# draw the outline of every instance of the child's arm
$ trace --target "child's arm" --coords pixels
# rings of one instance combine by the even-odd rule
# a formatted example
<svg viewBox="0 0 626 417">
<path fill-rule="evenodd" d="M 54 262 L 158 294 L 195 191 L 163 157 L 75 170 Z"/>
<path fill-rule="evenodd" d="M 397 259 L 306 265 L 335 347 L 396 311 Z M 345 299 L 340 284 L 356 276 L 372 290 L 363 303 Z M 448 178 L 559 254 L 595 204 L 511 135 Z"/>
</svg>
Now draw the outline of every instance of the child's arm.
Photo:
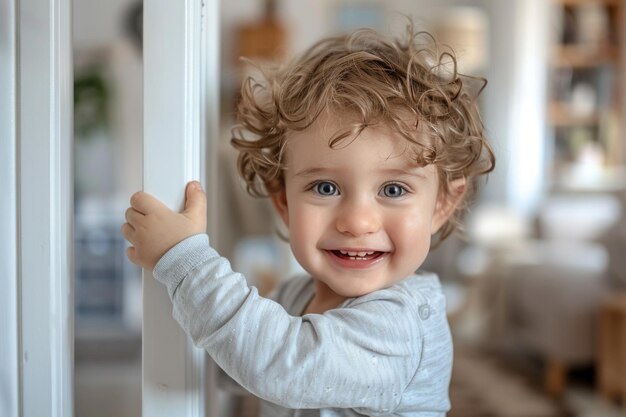
<svg viewBox="0 0 626 417">
<path fill-rule="evenodd" d="M 164 256 L 154 269 L 154 276 L 166 285 L 173 302 L 173 315 L 197 346 L 204 348 L 231 377 L 255 395 L 288 408 L 361 408 L 389 414 L 398 404 L 404 389 L 415 373 L 420 359 L 421 339 L 419 317 L 408 298 L 392 297 L 384 290 L 375 295 L 362 297 L 349 308 L 331 310 L 322 315 L 313 314 L 302 317 L 290 316 L 279 304 L 259 296 L 255 288 L 248 287 L 242 275 L 232 271 L 227 260 L 219 256 L 209 245 L 207 235 L 197 235 L 183 241 Z"/>
<path fill-rule="evenodd" d="M 348 308 L 332 310 L 322 315 L 290 316 L 279 304 L 259 296 L 255 288 L 250 288 L 242 275 L 232 271 L 227 260 L 219 256 L 209 245 L 206 234 L 197 234 L 182 241 L 163 256 L 154 269 L 154 277 L 164 283 L 173 302 L 173 315 L 197 346 L 204 348 L 229 375 L 247 389 L 260 397 L 288 408 L 354 408 L 389 414 L 398 405 L 403 391 L 415 373 L 420 359 L 421 339 L 419 319 L 412 301 L 396 294 L 392 298 L 384 289 L 376 295 L 361 297 Z M 161 239 L 171 242 L 180 237 L 165 236 L 174 224 L 181 223 L 184 231 L 186 222 L 162 211 L 159 215 L 165 225 L 158 225 L 156 220 L 136 227 L 144 240 L 136 240 L 135 259 L 148 267 L 166 243 L 156 242 Z M 193 190 L 188 190 L 187 211 L 195 211 Z M 141 247 L 149 241 L 148 248 Z"/>
</svg>

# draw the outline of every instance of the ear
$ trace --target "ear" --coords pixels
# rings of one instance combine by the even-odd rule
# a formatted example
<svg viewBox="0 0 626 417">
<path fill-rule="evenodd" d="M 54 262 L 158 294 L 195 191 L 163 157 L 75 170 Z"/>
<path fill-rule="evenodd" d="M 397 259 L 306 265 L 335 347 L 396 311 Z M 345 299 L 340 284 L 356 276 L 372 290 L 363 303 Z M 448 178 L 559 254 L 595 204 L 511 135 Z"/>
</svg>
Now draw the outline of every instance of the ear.
<svg viewBox="0 0 626 417">
<path fill-rule="evenodd" d="M 278 192 L 272 193 L 270 197 L 273 205 L 279 215 L 287 228 L 289 225 L 289 220 L 288 207 L 285 187 L 283 186 Z"/>
<path fill-rule="evenodd" d="M 441 193 L 436 204 L 435 211 L 432 219 L 431 228 L 432 234 L 435 234 L 446 222 L 454 212 L 463 199 L 467 188 L 467 181 L 465 177 L 451 181 L 449 184 L 449 193 Z"/>
</svg>

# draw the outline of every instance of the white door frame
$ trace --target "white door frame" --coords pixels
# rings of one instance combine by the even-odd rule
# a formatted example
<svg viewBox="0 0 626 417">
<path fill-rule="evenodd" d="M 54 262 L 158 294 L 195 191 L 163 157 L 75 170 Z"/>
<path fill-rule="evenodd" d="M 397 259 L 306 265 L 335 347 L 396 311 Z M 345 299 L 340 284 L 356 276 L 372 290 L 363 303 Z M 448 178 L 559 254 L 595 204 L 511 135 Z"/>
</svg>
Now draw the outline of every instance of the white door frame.
<svg viewBox="0 0 626 417">
<path fill-rule="evenodd" d="M 72 90 L 71 17 L 70 0 L 2 0 L 0 18 L 1 35 L 0 84 L 3 92 L 0 104 L 1 121 L 0 126 L 0 194 L 0 221 L 3 237 L 0 247 L 0 265 L 4 289 L 0 293 L 0 306 L 2 310 L 0 359 L 1 381 L 0 414 L 10 416 L 36 417 L 43 416 L 65 417 L 73 414 L 73 324 L 72 199 Z"/>
<path fill-rule="evenodd" d="M 0 228 L 4 237 L 0 240 L 0 279 L 4 288 L 0 293 L 0 332 L 3 336 L 3 341 L 0 346 L 0 415 L 17 416 L 20 406 L 18 385 L 20 380 L 18 359 L 19 339 L 17 318 L 18 314 L 17 247 L 17 175 L 16 124 L 17 102 L 16 96 L 17 84 L 16 72 L 17 60 L 16 23 L 16 7 L 15 0 L 0 0 L 0 90 L 5 93 L 0 95 L 0 147 L 0 196 Z"/>
<path fill-rule="evenodd" d="M 64 417 L 73 415 L 73 364 L 74 330 L 72 208 L 73 199 L 72 164 L 72 81 L 71 0 L 0 0 L 0 111 L 0 228 L 4 237 L 0 242 L 0 273 L 3 289 L 0 293 L 0 415 L 22 417 Z M 202 179 L 209 194 L 215 194 L 219 89 L 218 66 L 218 2 L 203 0 L 176 2 L 165 0 L 145 0 L 145 130 L 144 188 L 174 207 L 180 208 L 184 183 L 193 178 Z M 171 305 L 164 292 L 146 273 L 144 296 L 144 317 L 143 416 L 216 416 L 215 392 L 211 378 L 205 378 L 205 368 L 210 366 L 202 351 L 193 348 L 171 317 Z M 210 208 L 209 230 L 215 230 L 215 209 Z M 214 139 L 205 144 L 205 136 Z"/>
<path fill-rule="evenodd" d="M 216 175 L 207 175 L 207 167 L 214 173 L 217 152 L 219 87 L 218 64 L 218 30 L 219 2 L 198 0 L 173 1 L 169 0 L 144 0 L 144 128 L 143 187 L 145 191 L 156 196 L 171 208 L 179 210 L 183 207 L 185 183 L 193 179 L 211 179 L 211 182 L 202 181 L 209 195 L 214 195 Z M 151 417 L 216 415 L 216 408 L 213 394 L 211 373 L 204 372 L 208 362 L 205 352 L 194 347 L 172 316 L 172 306 L 164 286 L 156 282 L 149 271 L 144 271 L 143 292 L 143 417 Z M 209 212 L 213 214 L 209 221 L 210 229 L 215 230 L 215 201 L 210 198 Z"/>
</svg>

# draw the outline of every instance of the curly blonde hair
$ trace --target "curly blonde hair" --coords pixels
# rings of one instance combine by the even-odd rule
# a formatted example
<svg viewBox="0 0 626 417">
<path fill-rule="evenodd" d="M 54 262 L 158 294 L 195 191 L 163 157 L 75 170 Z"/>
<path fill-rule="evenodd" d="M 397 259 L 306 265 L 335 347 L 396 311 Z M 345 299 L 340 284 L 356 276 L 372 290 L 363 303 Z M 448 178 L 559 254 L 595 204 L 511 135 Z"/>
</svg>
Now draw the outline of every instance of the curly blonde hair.
<svg viewBox="0 0 626 417">
<path fill-rule="evenodd" d="M 439 46 L 429 33 L 415 31 L 410 22 L 403 39 L 389 39 L 372 30 L 362 29 L 350 34 L 321 40 L 289 64 L 269 70 L 262 70 L 265 80 L 261 83 L 250 77 L 243 84 L 237 109 L 239 122 L 233 129 L 232 145 L 239 151 L 238 166 L 249 193 L 254 196 L 265 196 L 280 191 L 284 185 L 284 152 L 288 132 L 305 130 L 314 123 L 325 110 L 348 112 L 357 118 L 329 140 L 329 147 L 335 147 L 347 138 L 355 138 L 367 127 L 382 123 L 396 131 L 413 146 L 416 164 L 423 166 L 434 164 L 437 169 L 440 193 L 451 196 L 450 182 L 464 177 L 467 181 L 467 189 L 462 202 L 438 233 L 440 242 L 459 227 L 461 215 L 468 206 L 469 196 L 476 185 L 475 178 L 494 169 L 495 156 L 486 138 L 476 99 L 486 84 L 486 79 L 465 76 L 457 72 L 457 60 L 451 51 L 439 52 Z"/>
</svg>

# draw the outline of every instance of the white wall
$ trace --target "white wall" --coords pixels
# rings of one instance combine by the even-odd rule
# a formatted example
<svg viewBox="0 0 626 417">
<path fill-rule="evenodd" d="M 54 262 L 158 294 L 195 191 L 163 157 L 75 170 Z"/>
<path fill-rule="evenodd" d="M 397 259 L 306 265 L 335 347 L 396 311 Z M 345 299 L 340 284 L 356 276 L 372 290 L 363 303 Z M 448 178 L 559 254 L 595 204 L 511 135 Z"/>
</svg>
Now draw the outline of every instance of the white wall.
<svg viewBox="0 0 626 417">
<path fill-rule="evenodd" d="M 489 9 L 491 26 L 491 43 L 492 61 L 487 76 L 489 81 L 484 98 L 484 120 L 496 154 L 496 170 L 490 177 L 482 195 L 487 202 L 503 204 L 525 216 L 531 216 L 545 191 L 545 151 L 546 145 L 545 116 L 548 67 L 549 21 L 550 3 L 543 0 L 519 0 L 504 2 L 493 0 Z"/>
</svg>

